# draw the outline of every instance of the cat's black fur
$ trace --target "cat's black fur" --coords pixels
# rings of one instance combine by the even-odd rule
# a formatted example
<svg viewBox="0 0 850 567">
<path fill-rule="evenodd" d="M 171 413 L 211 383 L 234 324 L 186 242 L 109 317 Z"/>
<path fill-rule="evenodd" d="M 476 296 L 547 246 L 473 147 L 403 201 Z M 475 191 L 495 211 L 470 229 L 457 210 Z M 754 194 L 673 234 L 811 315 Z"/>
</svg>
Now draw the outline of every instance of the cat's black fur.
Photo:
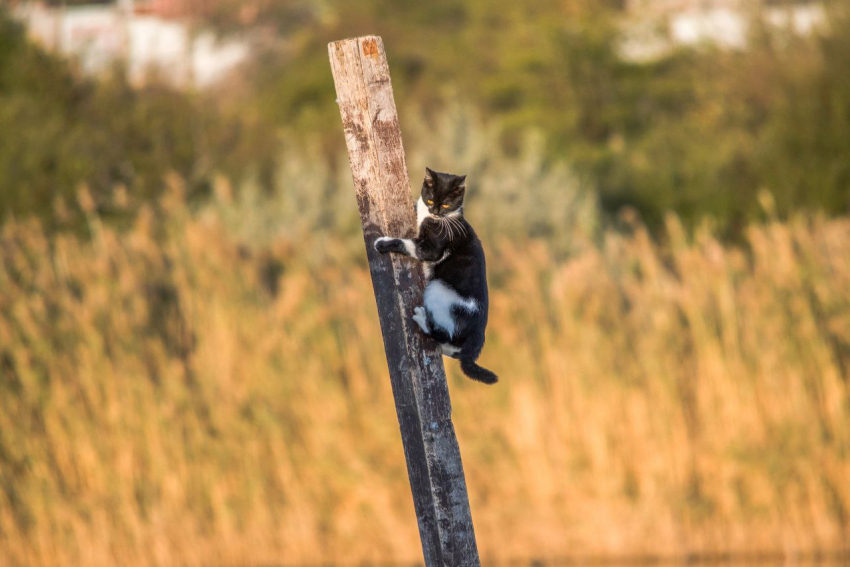
<svg viewBox="0 0 850 567">
<path fill-rule="evenodd" d="M 435 172 L 427 168 L 421 197 L 417 204 L 418 236 L 413 240 L 385 237 L 378 238 L 374 247 L 381 253 L 395 252 L 411 256 L 423 261 L 427 281 L 423 306 L 416 308 L 414 319 L 426 334 L 441 344 L 444 354 L 459 359 L 462 371 L 470 378 L 489 384 L 497 382 L 498 378 L 494 373 L 475 364 L 483 348 L 488 314 L 488 294 L 485 259 L 481 242 L 463 215 L 466 176 Z"/>
</svg>

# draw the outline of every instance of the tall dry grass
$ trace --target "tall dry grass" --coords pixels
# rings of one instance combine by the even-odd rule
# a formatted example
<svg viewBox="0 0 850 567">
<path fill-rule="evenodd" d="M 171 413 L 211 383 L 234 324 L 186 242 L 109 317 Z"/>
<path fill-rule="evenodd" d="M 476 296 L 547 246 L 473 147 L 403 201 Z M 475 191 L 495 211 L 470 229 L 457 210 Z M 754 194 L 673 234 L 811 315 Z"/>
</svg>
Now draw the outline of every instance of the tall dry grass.
<svg viewBox="0 0 850 567">
<path fill-rule="evenodd" d="M 203 213 L 189 211 L 176 184 L 163 203 L 145 210 L 131 229 L 119 233 L 90 216 L 91 241 L 62 236 L 49 240 L 34 222 L 9 223 L 0 234 L 0 563 L 18 565 L 201 565 L 416 561 L 419 543 L 369 278 L 359 235 L 336 239 L 315 235 L 244 244 L 218 212 L 233 207 L 226 186 L 218 188 L 219 203 Z M 489 240 L 492 319 L 482 363 L 500 374 L 502 381 L 490 389 L 462 378 L 452 360 L 446 366 L 483 562 L 534 557 L 775 551 L 791 553 L 846 548 L 850 529 L 850 220 L 801 219 L 753 227 L 743 248 L 726 248 L 705 231 L 690 240 L 670 218 L 665 245 L 654 244 L 639 225 L 565 257 L 541 240 Z"/>
</svg>

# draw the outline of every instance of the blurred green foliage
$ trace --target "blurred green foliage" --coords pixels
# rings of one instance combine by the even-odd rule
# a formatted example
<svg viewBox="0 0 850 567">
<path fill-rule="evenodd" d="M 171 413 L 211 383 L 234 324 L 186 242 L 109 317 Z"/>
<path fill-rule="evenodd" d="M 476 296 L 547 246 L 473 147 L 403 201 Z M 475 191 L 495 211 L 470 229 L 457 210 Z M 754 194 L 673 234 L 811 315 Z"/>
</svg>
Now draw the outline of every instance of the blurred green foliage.
<svg viewBox="0 0 850 567">
<path fill-rule="evenodd" d="M 274 188 L 281 136 L 319 145 L 327 162 L 335 164 L 343 143 L 326 50 L 328 41 L 370 33 L 384 36 L 403 122 L 422 113 L 438 121 L 446 104 L 465 102 L 498 127 L 502 147 L 519 155 L 528 130 L 542 132 L 549 164 L 566 163 L 599 197 L 604 212 L 615 213 L 625 206 L 638 210 L 651 229 L 660 229 L 666 211 L 675 211 L 689 227 L 709 217 L 727 237 L 738 237 L 747 223 L 771 213 L 783 218 L 798 209 L 817 209 L 836 216 L 850 211 L 850 48 L 850 17 L 838 6 L 831 11 L 830 32 L 805 38 L 754 25 L 748 49 L 680 48 L 650 62 L 628 60 L 619 54 L 624 25 L 616 13 L 619 2 L 546 1 L 497 5 L 481 0 L 420 2 L 377 0 L 359 2 L 285 0 L 259 3 L 216 2 L 204 15 L 206 24 L 228 32 L 258 22 L 284 40 L 271 42 L 238 84 L 226 86 L 215 96 L 177 92 L 158 85 L 135 91 L 117 76 L 95 83 L 79 79 L 69 66 L 32 47 L 6 18 L 0 22 L 0 215 L 36 213 L 51 219 L 53 196 L 70 194 L 81 181 L 91 184 L 97 197 L 122 182 L 142 201 L 158 194 L 163 174 L 172 169 L 188 179 L 192 189 L 203 190 L 216 171 L 241 180 L 248 177 L 269 191 Z M 412 139 L 405 133 L 408 147 L 439 147 L 443 142 L 426 133 Z M 775 210 L 765 211 L 758 195 L 772 193 Z"/>
<path fill-rule="evenodd" d="M 850 18 L 837 6 L 830 12 L 832 33 L 803 38 L 754 24 L 749 49 L 729 51 L 708 47 L 676 49 L 653 62 L 627 61 L 620 53 L 623 26 L 610 9 L 591 3 L 547 1 L 494 6 L 485 1 L 388 2 L 376 1 L 337 5 L 335 20 L 315 27 L 289 56 L 266 61 L 257 99 L 280 124 L 293 124 L 301 131 L 327 133 L 338 140 L 336 108 L 325 103 L 334 94 L 325 59 L 324 42 L 372 32 L 385 37 L 397 98 L 431 110 L 450 100 L 464 99 L 504 126 L 503 143 L 518 150 L 521 131 L 530 128 L 544 132 L 550 160 L 567 162 L 598 191 L 604 209 L 612 213 L 627 205 L 637 209 L 653 229 L 661 228 L 665 211 L 676 211 L 690 227 L 710 215 L 727 236 L 738 236 L 746 223 L 764 215 L 758 196 L 763 190 L 773 194 L 780 217 L 802 207 L 842 215 L 850 210 L 850 78 L 845 69 L 850 58 Z M 432 138 L 421 143 L 440 145 Z"/>
<path fill-rule="evenodd" d="M 135 203 L 149 202 L 162 192 L 164 174 L 175 172 L 188 181 L 193 193 L 204 192 L 211 170 L 234 164 L 233 172 L 240 171 L 230 156 L 245 158 L 239 151 L 241 130 L 248 121 L 228 119 L 221 107 L 198 95 L 178 92 L 155 82 L 137 90 L 127 83 L 120 69 L 97 81 L 82 78 L 73 63 L 47 53 L 27 40 L 24 30 L 0 9 L 0 220 L 36 214 L 51 227 L 76 226 L 77 194 L 82 184 L 88 186 L 100 213 L 109 217 L 110 196 L 117 187 L 127 187 Z"/>
</svg>

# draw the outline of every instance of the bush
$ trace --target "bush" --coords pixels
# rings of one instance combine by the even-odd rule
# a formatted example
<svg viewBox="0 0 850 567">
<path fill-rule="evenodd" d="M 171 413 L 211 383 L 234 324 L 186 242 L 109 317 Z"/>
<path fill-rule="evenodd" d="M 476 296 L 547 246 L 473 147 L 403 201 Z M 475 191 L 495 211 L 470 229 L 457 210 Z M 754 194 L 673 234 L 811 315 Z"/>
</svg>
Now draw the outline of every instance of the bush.
<svg viewBox="0 0 850 567">
<path fill-rule="evenodd" d="M 192 192 L 203 192 L 212 169 L 222 167 L 237 175 L 245 165 L 226 160 L 225 156 L 236 153 L 246 138 L 239 129 L 248 121 L 227 119 L 221 111 L 205 98 L 154 83 L 140 89 L 132 88 L 124 79 L 120 69 L 98 81 L 82 78 L 72 63 L 49 54 L 27 40 L 23 29 L 0 9 L 0 221 L 14 217 L 39 216 L 47 222 L 48 227 L 79 226 L 80 214 L 75 214 L 65 221 L 54 213 L 57 200 L 69 202 L 71 213 L 80 212 L 75 197 L 81 183 L 89 187 L 96 206 L 101 213 L 109 214 L 114 188 L 125 186 L 135 204 L 157 199 L 166 173 L 175 172 L 186 179 Z M 254 154 L 262 159 L 262 151 Z"/>
</svg>

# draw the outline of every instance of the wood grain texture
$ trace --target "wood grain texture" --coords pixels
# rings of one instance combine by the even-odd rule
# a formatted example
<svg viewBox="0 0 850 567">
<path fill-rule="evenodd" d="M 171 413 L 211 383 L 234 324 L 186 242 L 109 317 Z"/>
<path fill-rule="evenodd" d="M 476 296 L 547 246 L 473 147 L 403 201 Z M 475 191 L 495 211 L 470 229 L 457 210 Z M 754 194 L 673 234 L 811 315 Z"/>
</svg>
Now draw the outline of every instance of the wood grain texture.
<svg viewBox="0 0 850 567">
<path fill-rule="evenodd" d="M 381 38 L 374 35 L 329 43 L 329 53 L 357 199 L 406 460 L 426 566 L 478 566 L 479 562 L 459 448 L 451 418 L 451 406 L 441 354 L 436 343 L 424 337 L 412 319 L 414 306 L 421 305 L 424 281 L 418 261 L 397 255 L 381 255 L 374 250 L 374 241 L 381 236 L 413 237 L 415 232 L 415 215 L 388 66 Z"/>
</svg>

